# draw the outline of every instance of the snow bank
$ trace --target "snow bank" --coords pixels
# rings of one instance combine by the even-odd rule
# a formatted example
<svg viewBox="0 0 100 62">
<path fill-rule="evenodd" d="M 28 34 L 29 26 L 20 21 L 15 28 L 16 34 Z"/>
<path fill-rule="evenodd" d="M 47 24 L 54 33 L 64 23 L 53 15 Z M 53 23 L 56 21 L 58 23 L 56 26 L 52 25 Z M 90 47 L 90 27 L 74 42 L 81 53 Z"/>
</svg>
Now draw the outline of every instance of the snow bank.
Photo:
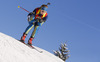
<svg viewBox="0 0 100 62">
<path fill-rule="evenodd" d="M 40 53 L 35 50 L 30 48 L 27 46 L 23 44 L 17 40 L 9 36 L 2 33 L 0 33 L 0 62 L 64 62 L 62 60 L 50 53 L 44 50 L 37 47 L 36 48 L 42 51 L 44 52 L 42 53 Z"/>
</svg>

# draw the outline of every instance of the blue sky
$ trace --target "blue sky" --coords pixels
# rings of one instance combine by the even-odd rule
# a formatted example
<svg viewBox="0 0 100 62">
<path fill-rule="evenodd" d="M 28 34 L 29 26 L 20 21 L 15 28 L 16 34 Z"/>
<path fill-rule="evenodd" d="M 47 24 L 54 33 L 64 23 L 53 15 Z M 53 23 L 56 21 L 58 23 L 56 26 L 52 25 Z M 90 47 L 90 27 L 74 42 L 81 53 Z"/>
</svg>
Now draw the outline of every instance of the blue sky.
<svg viewBox="0 0 100 62">
<path fill-rule="evenodd" d="M 0 32 L 4 33 L 13 37 L 17 39 L 21 39 L 19 38 L 23 35 L 22 34 L 28 25 L 27 19 L 27 15 L 28 13 L 16 7 L 20 6 L 24 7 L 26 9 L 31 12 L 31 11 L 35 10 L 33 9 L 42 5 L 42 4 L 46 4 L 46 3 L 50 2 L 51 4 L 48 9 L 48 19 L 45 24 L 42 25 L 44 26 L 41 26 L 38 32 L 38 33 L 33 41 L 33 43 L 34 45 L 44 49 L 52 53 L 53 53 L 52 50 L 58 50 L 60 43 L 65 43 L 63 42 L 67 41 L 68 47 L 69 48 L 71 57 L 65 62 L 100 62 L 100 26 L 100 0 L 12 0 L 6 1 L 8 0 L 3 0 L 1 1 L 0 2 L 0 22 L 1 20 L 0 27 Z M 27 37 L 26 40 L 26 44 L 28 40 L 29 36 L 30 37 L 32 30 Z"/>
</svg>

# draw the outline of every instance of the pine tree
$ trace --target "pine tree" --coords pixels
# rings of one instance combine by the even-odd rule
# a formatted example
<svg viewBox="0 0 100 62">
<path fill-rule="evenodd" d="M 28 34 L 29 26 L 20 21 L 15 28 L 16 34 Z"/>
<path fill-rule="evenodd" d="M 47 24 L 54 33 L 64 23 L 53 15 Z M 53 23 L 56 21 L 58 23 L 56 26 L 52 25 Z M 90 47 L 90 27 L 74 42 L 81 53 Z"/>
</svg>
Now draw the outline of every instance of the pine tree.
<svg viewBox="0 0 100 62">
<path fill-rule="evenodd" d="M 62 42 L 59 49 L 59 52 L 58 50 L 54 51 L 53 51 L 55 55 L 62 59 L 64 61 L 65 61 L 70 57 L 69 52 L 70 52 L 67 47 L 66 43 L 62 44 Z"/>
</svg>

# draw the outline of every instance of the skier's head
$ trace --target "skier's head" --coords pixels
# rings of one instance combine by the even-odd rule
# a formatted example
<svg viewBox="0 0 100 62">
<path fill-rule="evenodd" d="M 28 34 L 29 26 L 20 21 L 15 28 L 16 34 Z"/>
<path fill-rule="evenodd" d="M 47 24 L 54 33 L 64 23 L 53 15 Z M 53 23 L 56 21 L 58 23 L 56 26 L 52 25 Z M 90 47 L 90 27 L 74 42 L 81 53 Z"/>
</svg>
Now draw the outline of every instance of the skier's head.
<svg viewBox="0 0 100 62">
<path fill-rule="evenodd" d="M 48 6 L 44 4 L 42 5 L 41 6 L 41 10 L 47 11 L 48 7 Z"/>
<path fill-rule="evenodd" d="M 41 4 L 41 11 L 40 12 L 42 15 L 46 13 L 48 8 L 48 6 L 43 4 L 42 6 Z"/>
</svg>

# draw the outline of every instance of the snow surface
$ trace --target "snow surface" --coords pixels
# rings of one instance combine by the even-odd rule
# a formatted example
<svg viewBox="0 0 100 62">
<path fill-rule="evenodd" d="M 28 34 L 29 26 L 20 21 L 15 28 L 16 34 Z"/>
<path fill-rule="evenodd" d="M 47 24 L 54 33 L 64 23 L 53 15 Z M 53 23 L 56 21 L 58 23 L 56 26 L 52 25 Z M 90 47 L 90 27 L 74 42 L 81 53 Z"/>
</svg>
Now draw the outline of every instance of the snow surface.
<svg viewBox="0 0 100 62">
<path fill-rule="evenodd" d="M 9 36 L 2 33 L 0 33 L 0 62 L 63 62 L 63 61 L 54 55 L 44 50 L 37 47 L 34 48 L 36 48 L 42 51 L 44 52 L 42 53 L 40 53 L 33 49 L 32 49 L 29 47 L 23 44 L 17 40 Z"/>
</svg>

